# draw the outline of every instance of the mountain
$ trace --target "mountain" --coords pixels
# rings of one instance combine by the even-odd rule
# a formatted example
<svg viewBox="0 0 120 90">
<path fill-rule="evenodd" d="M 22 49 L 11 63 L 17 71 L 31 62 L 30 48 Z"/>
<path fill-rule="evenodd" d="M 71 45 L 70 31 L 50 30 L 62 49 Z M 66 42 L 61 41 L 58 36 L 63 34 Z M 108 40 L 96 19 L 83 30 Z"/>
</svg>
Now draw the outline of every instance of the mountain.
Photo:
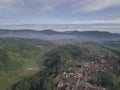
<svg viewBox="0 0 120 90">
<path fill-rule="evenodd" d="M 79 36 L 84 36 L 97 37 L 95 36 L 100 37 L 112 37 L 110 36 L 115 37 L 120 37 L 120 34 L 112 33 L 108 32 L 96 31 L 68 31 L 64 33 L 72 35 L 79 35 L 77 36 L 81 35 Z"/>
<path fill-rule="evenodd" d="M 72 39 L 79 40 L 83 40 L 88 41 L 86 40 L 90 41 L 88 40 L 92 41 L 96 41 L 100 40 L 101 41 L 116 40 L 120 40 L 120 34 L 112 33 L 108 32 L 96 31 L 76 31 L 78 30 L 72 31 L 68 31 L 60 32 L 52 30 L 51 29 L 38 31 L 29 29 L 17 30 L 6 30 L 0 29 L 0 37 L 17 37 L 30 38 L 45 39 L 53 40 L 54 39 Z"/>
<path fill-rule="evenodd" d="M 50 35 L 55 34 L 59 34 L 61 33 L 53 30 L 48 29 L 50 30 L 43 30 L 38 32 L 42 34 L 47 34 L 49 35 L 52 34 Z"/>
</svg>

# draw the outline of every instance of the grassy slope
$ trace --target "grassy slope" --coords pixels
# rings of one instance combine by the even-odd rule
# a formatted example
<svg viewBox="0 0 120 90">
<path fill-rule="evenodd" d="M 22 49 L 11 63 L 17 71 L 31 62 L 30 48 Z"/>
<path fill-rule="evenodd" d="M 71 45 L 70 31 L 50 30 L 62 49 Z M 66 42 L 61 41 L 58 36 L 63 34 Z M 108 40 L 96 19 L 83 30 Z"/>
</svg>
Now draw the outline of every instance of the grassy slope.
<svg viewBox="0 0 120 90">
<path fill-rule="evenodd" d="M 42 48 L 36 47 L 36 45 L 39 45 L 44 42 L 36 41 L 36 44 L 31 42 L 34 42 L 31 40 L 24 40 L 23 42 L 23 39 L 1 39 L 0 42 L 0 48 L 6 50 L 8 55 L 10 59 L 5 65 L 0 66 L 0 90 L 6 90 L 6 87 L 8 87 L 19 80 L 23 78 L 28 77 L 36 73 L 37 72 L 39 71 L 35 70 L 37 71 L 29 71 L 28 68 L 39 68 L 41 71 L 44 67 L 42 63 L 43 57 L 43 56 L 46 50 L 47 50 L 46 46 Z M 46 42 L 45 42 L 46 44 L 48 43 Z M 28 43 L 23 43 L 26 42 Z M 24 48 L 21 48 L 22 47 Z"/>
</svg>

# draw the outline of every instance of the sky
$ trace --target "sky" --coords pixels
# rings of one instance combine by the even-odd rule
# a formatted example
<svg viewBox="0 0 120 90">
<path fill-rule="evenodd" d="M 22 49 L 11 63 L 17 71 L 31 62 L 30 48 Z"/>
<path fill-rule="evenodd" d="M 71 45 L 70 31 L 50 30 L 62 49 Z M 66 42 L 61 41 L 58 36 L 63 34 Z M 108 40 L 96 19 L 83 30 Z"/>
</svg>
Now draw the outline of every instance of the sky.
<svg viewBox="0 0 120 90">
<path fill-rule="evenodd" d="M 6 28 L 4 27 L 11 28 L 18 28 L 14 25 L 20 25 L 21 27 L 25 27 L 26 24 L 27 26 L 34 25 L 45 24 L 91 24 L 96 25 L 101 24 L 105 27 L 102 29 L 106 30 L 113 32 L 120 32 L 119 30 L 120 28 L 120 0 L 0 0 L 0 28 Z M 110 27 L 112 25 L 110 24 L 115 25 L 113 28 L 117 25 L 117 29 L 114 29 L 114 30 L 110 28 L 108 28 L 108 23 Z M 107 28 L 108 29 L 103 29 L 106 28 L 105 24 L 106 26 L 107 24 Z M 88 29 L 89 30 L 92 28 Z M 105 25 L 103 25 L 104 23 Z M 39 29 L 41 29 L 40 27 Z M 37 27 L 38 29 L 38 26 Z"/>
</svg>

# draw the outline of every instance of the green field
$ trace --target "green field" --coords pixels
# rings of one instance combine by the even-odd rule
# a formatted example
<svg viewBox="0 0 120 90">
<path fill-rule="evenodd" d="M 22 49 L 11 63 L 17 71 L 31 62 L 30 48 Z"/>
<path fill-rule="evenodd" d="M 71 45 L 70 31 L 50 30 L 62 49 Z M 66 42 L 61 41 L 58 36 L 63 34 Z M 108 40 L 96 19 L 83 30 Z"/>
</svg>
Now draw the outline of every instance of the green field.
<svg viewBox="0 0 120 90">
<path fill-rule="evenodd" d="M 5 89 L 9 87 L 13 84 L 22 79 L 26 77 L 31 77 L 29 76 L 33 75 L 44 68 L 45 68 L 42 63 L 43 63 L 44 53 L 48 50 L 48 46 L 52 44 L 51 43 L 46 41 L 37 40 L 27 39 L 20 39 L 10 38 L 2 39 L 1 37 L 0 42 L 0 64 L 1 62 L 0 69 L 0 90 L 7 90 Z M 37 70 L 29 70 L 29 68 L 32 69 L 30 68 L 34 68 Z M 5 54 L 3 53 L 4 51 L 5 53 Z"/>
</svg>

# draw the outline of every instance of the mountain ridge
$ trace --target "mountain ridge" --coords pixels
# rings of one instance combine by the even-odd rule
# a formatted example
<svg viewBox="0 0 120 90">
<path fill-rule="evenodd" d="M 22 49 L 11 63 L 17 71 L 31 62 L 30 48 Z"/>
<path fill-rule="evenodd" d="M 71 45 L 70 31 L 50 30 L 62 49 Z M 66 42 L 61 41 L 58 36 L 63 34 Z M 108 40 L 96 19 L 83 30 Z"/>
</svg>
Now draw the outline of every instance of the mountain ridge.
<svg viewBox="0 0 120 90">
<path fill-rule="evenodd" d="M 66 33 L 67 34 L 71 34 L 84 33 L 102 33 L 111 34 L 115 34 L 120 35 L 119 33 L 113 33 L 106 31 L 99 31 L 95 30 L 91 31 L 93 30 L 89 31 L 81 31 L 77 30 L 69 31 L 61 31 L 63 32 L 53 30 L 51 29 L 40 30 L 28 29 L 20 29 L 16 30 L 8 29 L 0 29 L 0 33 L 3 32 L 37 32 L 47 34 L 51 33 L 49 34 L 54 34 L 58 33 L 62 34 Z"/>
<path fill-rule="evenodd" d="M 76 39 L 79 40 L 79 39 L 83 40 L 81 39 L 85 40 L 83 39 L 88 40 L 86 39 L 90 40 L 89 39 L 93 40 L 91 39 L 95 40 L 97 39 L 100 40 L 115 40 L 113 41 L 118 40 L 120 40 L 120 34 L 107 32 L 108 31 L 96 31 L 98 30 L 94 31 L 80 31 L 76 30 L 72 31 L 61 31 L 63 32 L 52 30 L 53 29 L 48 29 L 39 31 L 30 29 L 14 30 L 4 29 L 0 29 L 0 37 L 19 37 L 30 38 L 45 39 L 43 38 L 52 39 L 50 38 L 55 39 L 67 39 L 65 38 L 70 39 L 68 38 L 72 39 Z"/>
</svg>

